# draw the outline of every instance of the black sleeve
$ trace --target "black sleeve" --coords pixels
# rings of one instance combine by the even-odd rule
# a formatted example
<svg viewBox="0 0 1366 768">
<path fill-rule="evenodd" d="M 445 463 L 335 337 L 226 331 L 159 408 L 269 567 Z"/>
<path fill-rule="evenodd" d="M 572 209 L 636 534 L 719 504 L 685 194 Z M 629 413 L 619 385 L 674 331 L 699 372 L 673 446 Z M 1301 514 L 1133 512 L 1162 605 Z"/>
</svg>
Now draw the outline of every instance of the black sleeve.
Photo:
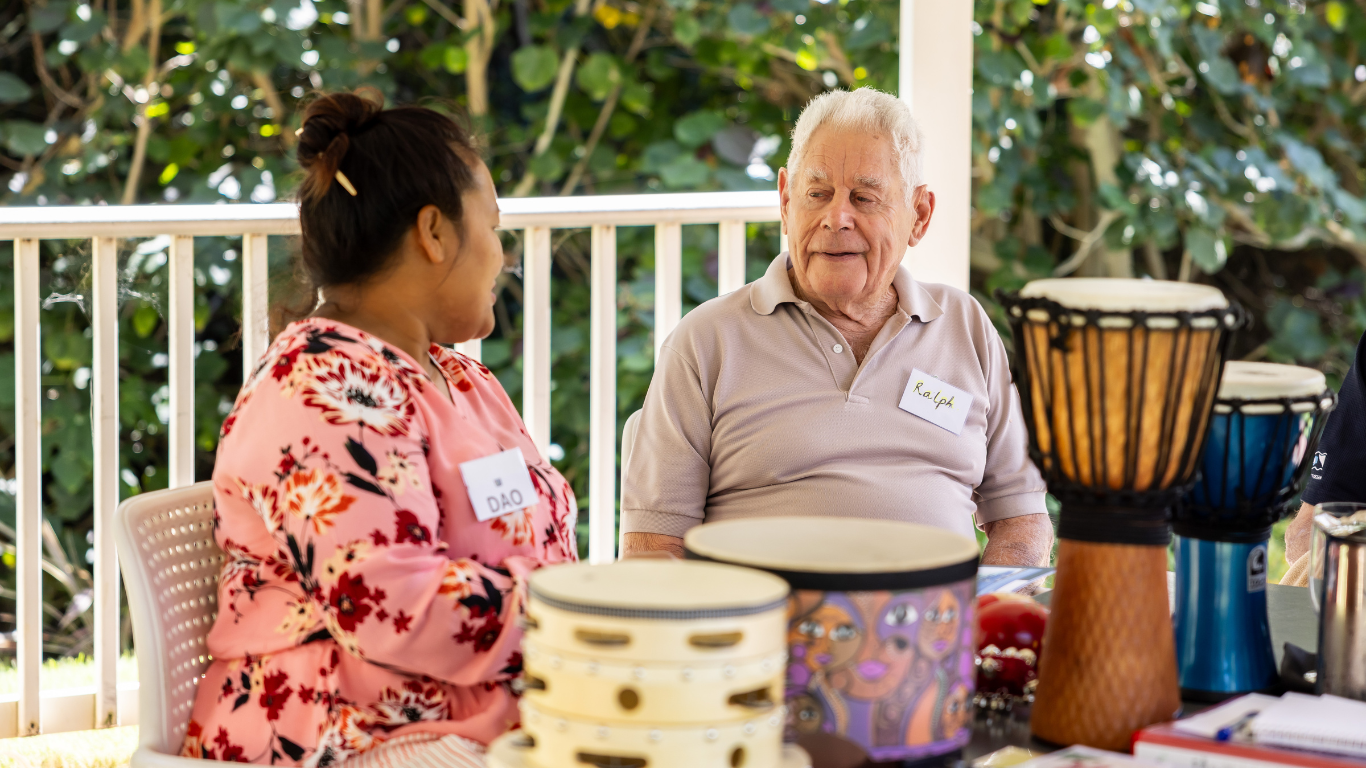
<svg viewBox="0 0 1366 768">
<path fill-rule="evenodd" d="M 1338 501 L 1366 501 L 1366 383 L 1363 358 L 1366 354 L 1366 334 L 1358 344 L 1354 361 L 1340 391 L 1337 406 L 1329 416 L 1317 453 L 1313 456 L 1309 479 L 1301 499 L 1310 504 Z"/>
</svg>

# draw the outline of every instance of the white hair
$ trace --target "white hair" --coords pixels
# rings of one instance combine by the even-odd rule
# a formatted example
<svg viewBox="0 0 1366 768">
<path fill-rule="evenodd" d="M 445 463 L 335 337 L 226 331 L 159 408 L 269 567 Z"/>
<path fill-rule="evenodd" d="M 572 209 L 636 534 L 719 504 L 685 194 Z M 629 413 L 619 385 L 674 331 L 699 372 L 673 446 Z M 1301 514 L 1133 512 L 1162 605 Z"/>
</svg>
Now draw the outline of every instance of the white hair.
<svg viewBox="0 0 1366 768">
<path fill-rule="evenodd" d="M 792 144 L 787 163 L 789 175 L 795 175 L 802 165 L 809 138 L 818 128 L 827 127 L 837 130 L 886 134 L 891 139 L 894 155 L 898 163 L 908 202 L 913 191 L 923 183 L 922 164 L 923 135 L 908 106 L 898 98 L 871 88 L 860 88 L 853 91 L 835 90 L 820 94 L 810 101 L 800 115 L 792 134 Z"/>
</svg>

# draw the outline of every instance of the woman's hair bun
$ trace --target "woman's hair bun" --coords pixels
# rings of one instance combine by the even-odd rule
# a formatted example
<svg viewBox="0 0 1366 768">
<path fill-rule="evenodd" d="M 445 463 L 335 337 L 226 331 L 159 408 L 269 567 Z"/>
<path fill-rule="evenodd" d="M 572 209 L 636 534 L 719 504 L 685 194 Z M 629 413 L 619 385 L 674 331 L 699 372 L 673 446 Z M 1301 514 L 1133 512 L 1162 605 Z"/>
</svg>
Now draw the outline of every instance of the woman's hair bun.
<svg viewBox="0 0 1366 768">
<path fill-rule="evenodd" d="M 463 227 L 465 194 L 479 186 L 481 167 L 475 136 L 449 115 L 427 107 L 407 105 L 384 109 L 384 96 L 374 88 L 320 95 L 305 109 L 296 154 L 304 174 L 297 192 L 301 230 L 300 266 L 313 288 L 361 282 L 383 271 L 426 206 L 435 206 L 451 221 Z"/>
<path fill-rule="evenodd" d="M 322 96 L 311 103 L 305 111 L 297 149 L 298 160 L 306 175 L 299 189 L 299 198 L 304 201 L 318 200 L 327 193 L 350 146 L 350 137 L 366 129 L 383 109 L 384 97 L 377 89 L 366 87 L 351 93 L 335 93 Z"/>
</svg>

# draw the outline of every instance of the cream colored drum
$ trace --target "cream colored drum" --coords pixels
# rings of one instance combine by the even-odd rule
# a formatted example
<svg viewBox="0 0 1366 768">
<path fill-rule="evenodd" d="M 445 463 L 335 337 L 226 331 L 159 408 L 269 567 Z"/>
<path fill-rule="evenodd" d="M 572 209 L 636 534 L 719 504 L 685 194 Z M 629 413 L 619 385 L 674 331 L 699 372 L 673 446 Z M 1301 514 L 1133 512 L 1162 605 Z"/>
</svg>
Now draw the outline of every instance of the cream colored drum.
<svg viewBox="0 0 1366 768">
<path fill-rule="evenodd" d="M 725 565 L 642 559 L 606 565 L 577 564 L 541 570 L 531 575 L 525 637 L 540 651 L 551 651 L 613 663 L 719 664 L 728 661 L 761 659 L 784 646 L 787 585 L 780 579 L 761 572 Z M 537 667 L 546 668 L 553 661 L 549 655 Z"/>
<path fill-rule="evenodd" d="M 779 708 L 783 700 L 781 682 L 787 656 L 784 646 L 764 656 L 752 658 L 697 661 L 680 664 L 604 661 L 588 655 L 568 654 L 527 639 L 524 643 L 524 661 L 527 671 L 524 699 L 541 708 L 580 715 L 591 714 L 624 722 L 666 722 L 702 724 L 756 717 Z"/>
<path fill-rule="evenodd" d="M 523 731 L 505 735 L 491 744 L 488 755 L 489 768 L 809 768 L 811 762 L 798 747 L 784 748 L 780 740 L 783 717 L 779 710 L 759 718 L 710 726 L 610 725 L 571 720 L 541 710 L 523 701 Z"/>
</svg>

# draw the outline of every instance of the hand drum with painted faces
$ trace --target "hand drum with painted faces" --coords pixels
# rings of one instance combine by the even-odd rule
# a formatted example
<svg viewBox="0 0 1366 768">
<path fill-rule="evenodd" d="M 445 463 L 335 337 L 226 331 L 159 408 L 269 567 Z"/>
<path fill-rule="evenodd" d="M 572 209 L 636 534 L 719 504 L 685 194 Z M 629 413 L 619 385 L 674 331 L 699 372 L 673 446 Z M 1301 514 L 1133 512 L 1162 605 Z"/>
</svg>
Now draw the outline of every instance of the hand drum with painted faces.
<svg viewBox="0 0 1366 768">
<path fill-rule="evenodd" d="M 489 761 L 498 768 L 559 768 L 563 766 L 598 766 L 602 768 L 803 768 L 800 752 L 784 753 L 782 743 L 782 682 L 786 656 L 785 634 L 788 587 L 782 580 L 760 571 L 724 565 L 640 559 L 609 565 L 574 564 L 545 569 L 531 575 L 523 644 L 525 689 L 521 705 L 523 730 L 494 743 Z"/>
<path fill-rule="evenodd" d="M 850 768 L 866 763 L 938 760 L 961 749 L 969 739 L 975 676 L 971 616 L 979 548 L 973 540 L 938 528 L 901 522 L 841 518 L 797 517 L 727 521 L 698 526 L 684 538 L 689 557 L 759 568 L 783 577 L 792 587 L 787 634 L 789 653 L 787 676 L 788 736 L 811 754 L 814 764 L 826 768 Z"/>
</svg>

